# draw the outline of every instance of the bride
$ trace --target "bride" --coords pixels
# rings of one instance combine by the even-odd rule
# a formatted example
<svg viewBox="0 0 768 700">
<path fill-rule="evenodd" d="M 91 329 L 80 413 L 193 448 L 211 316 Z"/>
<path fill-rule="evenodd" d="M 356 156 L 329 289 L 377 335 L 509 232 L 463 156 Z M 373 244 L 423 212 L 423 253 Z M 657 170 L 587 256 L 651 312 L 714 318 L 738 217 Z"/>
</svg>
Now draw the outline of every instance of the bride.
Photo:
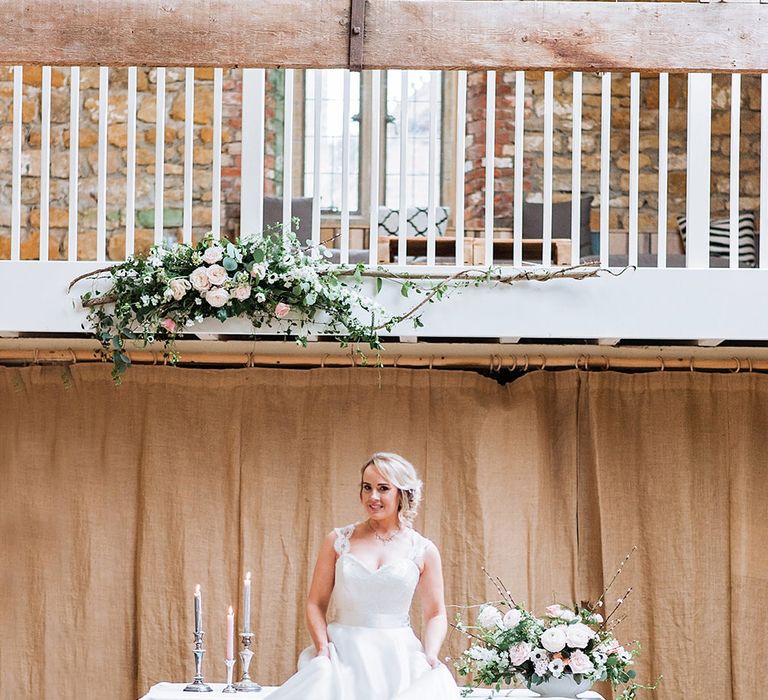
<svg viewBox="0 0 768 700">
<path fill-rule="evenodd" d="M 306 606 L 307 623 L 313 644 L 300 655 L 298 672 L 268 697 L 272 700 L 433 700 L 452 700 L 460 696 L 450 671 L 439 660 L 439 651 L 447 631 L 441 562 L 438 550 L 432 542 L 415 531 L 412 526 L 421 497 L 422 486 L 412 465 L 398 454 L 376 453 L 363 465 L 360 492 L 366 519 L 331 532 L 323 541 L 315 568 Z M 424 616 L 423 647 L 409 624 L 409 611 L 415 591 L 419 594 Z M 335 620 L 329 624 L 326 617 L 332 594 L 336 611 Z"/>
</svg>

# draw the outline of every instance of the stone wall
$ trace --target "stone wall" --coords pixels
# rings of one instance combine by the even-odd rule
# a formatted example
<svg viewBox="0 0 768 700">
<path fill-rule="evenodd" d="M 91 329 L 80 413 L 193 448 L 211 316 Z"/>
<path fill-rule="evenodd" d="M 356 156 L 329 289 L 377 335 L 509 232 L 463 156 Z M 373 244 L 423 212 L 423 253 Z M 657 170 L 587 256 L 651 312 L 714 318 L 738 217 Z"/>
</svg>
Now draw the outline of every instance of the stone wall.
<svg viewBox="0 0 768 700">
<path fill-rule="evenodd" d="M 639 181 L 639 228 L 641 235 L 640 252 L 655 252 L 658 221 L 658 79 L 654 76 L 642 76 L 641 83 Z M 614 74 L 612 78 L 612 106 L 610 196 L 610 227 L 612 234 L 626 232 L 629 224 L 629 74 Z M 482 228 L 485 214 L 485 137 L 486 73 L 474 72 L 468 76 L 466 182 L 466 221 L 468 227 Z M 497 72 L 497 93 L 494 216 L 496 226 L 511 227 L 513 212 L 515 73 Z M 687 77 L 682 75 L 671 75 L 669 81 L 668 239 L 671 250 L 681 250 L 674 217 L 685 212 L 686 163 Z M 730 76 L 714 76 L 712 126 L 712 182 L 711 211 L 713 217 L 729 215 Z M 543 72 L 527 72 L 524 104 L 525 116 L 524 197 L 531 201 L 541 201 L 543 191 L 544 111 L 544 89 Z M 742 80 L 741 159 L 740 210 L 757 210 L 759 201 L 759 119 L 760 85 L 758 76 L 744 76 Z M 582 134 L 582 193 L 595 195 L 592 211 L 592 231 L 599 229 L 601 80 L 598 75 L 584 73 L 583 79 Z M 571 185 L 572 109 L 572 79 L 570 73 L 556 73 L 554 77 L 554 130 L 553 189 L 556 200 L 570 200 Z M 626 244 L 626 236 L 617 235 L 619 249 Z"/>
</svg>

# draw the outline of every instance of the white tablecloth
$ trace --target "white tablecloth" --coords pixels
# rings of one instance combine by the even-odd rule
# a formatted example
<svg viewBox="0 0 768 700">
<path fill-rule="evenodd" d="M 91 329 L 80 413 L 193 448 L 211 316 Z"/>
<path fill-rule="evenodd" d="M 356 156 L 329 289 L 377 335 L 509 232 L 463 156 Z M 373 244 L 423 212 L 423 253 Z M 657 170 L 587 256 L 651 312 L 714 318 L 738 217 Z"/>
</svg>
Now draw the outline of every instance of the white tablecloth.
<svg viewBox="0 0 768 700">
<path fill-rule="evenodd" d="M 172 683 L 165 682 L 154 685 L 141 700 L 191 700 L 191 698 L 210 698 L 214 697 L 231 698 L 244 698 L 248 697 L 256 699 L 268 697 L 275 687 L 265 687 L 261 692 L 253 693 L 224 694 L 220 691 L 225 687 L 223 683 L 208 683 L 213 689 L 213 693 L 191 693 L 182 691 L 187 683 Z M 540 697 L 533 692 L 526 690 L 503 690 L 492 695 L 492 691 L 483 689 L 477 689 L 467 698 L 515 698 L 519 699 Z M 588 691 L 579 695 L 582 700 L 604 700 L 598 693 Z M 567 699 L 551 698 L 547 700 L 569 700 Z"/>
</svg>

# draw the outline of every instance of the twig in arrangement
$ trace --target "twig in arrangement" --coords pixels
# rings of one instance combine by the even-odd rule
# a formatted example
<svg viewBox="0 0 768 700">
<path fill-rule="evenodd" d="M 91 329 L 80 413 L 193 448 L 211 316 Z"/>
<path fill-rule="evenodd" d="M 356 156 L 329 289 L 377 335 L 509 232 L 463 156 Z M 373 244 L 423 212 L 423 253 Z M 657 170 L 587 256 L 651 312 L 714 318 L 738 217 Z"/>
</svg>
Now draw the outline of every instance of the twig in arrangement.
<svg viewBox="0 0 768 700">
<path fill-rule="evenodd" d="M 618 598 L 616 606 L 613 609 L 606 617 L 603 624 L 605 626 L 618 609 L 625 603 L 627 598 L 632 592 L 633 588 L 631 586 L 619 600 Z"/>
<path fill-rule="evenodd" d="M 637 546 L 633 546 L 631 550 L 625 555 L 612 579 L 604 589 L 597 601 L 590 607 L 590 612 L 594 612 L 596 608 L 601 606 L 603 604 L 605 596 L 621 573 L 624 567 L 629 560 L 633 553 L 637 550 Z"/>
<path fill-rule="evenodd" d="M 504 601 L 511 607 L 515 607 L 516 603 L 512 597 L 510 591 L 506 588 L 501 580 L 498 576 L 491 576 L 485 567 L 481 567 L 486 576 L 493 584 Z"/>
<path fill-rule="evenodd" d="M 73 279 L 70 283 L 67 289 L 67 292 L 71 291 L 72 288 L 78 281 L 92 277 L 105 272 L 111 272 L 114 266 L 108 266 L 91 271 L 83 274 Z M 102 303 L 108 303 L 107 301 Z"/>
</svg>

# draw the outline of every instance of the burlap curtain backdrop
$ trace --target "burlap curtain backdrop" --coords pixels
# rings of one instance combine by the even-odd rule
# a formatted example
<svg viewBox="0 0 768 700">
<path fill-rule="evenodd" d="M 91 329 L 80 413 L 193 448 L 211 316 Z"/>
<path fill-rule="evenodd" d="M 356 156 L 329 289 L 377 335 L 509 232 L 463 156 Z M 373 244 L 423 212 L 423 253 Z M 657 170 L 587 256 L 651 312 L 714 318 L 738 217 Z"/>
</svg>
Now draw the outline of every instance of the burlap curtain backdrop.
<svg viewBox="0 0 768 700">
<path fill-rule="evenodd" d="M 641 676 L 665 675 L 657 699 L 755 700 L 766 696 L 768 574 L 765 447 L 768 430 L 768 378 L 759 375 L 647 374 L 536 372 L 505 386 L 471 372 L 339 369 L 298 370 L 191 370 L 157 367 L 132 367 L 122 388 L 113 387 L 104 365 L 72 368 L 0 368 L 0 695 L 4 700 L 30 698 L 134 699 L 159 680 L 188 680 L 192 674 L 192 590 L 202 584 L 208 679 L 223 680 L 225 612 L 229 603 L 240 609 L 240 580 L 247 569 L 254 573 L 253 622 L 256 632 L 254 675 L 262 684 L 277 684 L 294 670 L 297 653 L 309 641 L 303 625 L 303 603 L 319 541 L 328 530 L 360 518 L 357 491 L 359 464 L 371 451 L 400 451 L 420 467 L 427 487 L 417 526 L 442 549 L 448 604 L 477 603 L 490 594 L 480 566 L 500 575 L 519 601 L 535 606 L 595 597 L 632 544 L 640 547 L 609 600 L 634 587 L 620 636 L 644 641 Z M 444 652 L 455 653 L 462 642 L 454 632 Z"/>
</svg>

